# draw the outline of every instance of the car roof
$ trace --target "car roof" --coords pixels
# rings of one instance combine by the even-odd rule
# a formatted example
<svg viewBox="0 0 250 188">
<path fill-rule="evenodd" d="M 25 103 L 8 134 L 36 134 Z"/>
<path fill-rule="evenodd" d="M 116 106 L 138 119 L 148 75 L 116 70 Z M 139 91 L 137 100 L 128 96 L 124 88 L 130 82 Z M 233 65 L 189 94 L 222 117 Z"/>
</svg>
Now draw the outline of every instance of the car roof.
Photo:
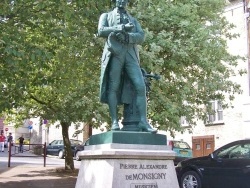
<svg viewBox="0 0 250 188">
<path fill-rule="evenodd" d="M 221 150 L 222 148 L 227 147 L 231 145 L 234 145 L 238 143 L 243 143 L 241 144 L 246 143 L 250 143 L 250 139 L 242 139 L 240 140 L 236 140 L 228 143 L 218 148 L 212 152 L 210 152 L 215 154 Z"/>
<path fill-rule="evenodd" d="M 188 143 L 186 141 L 180 140 L 167 140 L 167 142 L 179 142 Z"/>
<path fill-rule="evenodd" d="M 72 139 L 69 139 L 71 143 L 72 142 L 79 142 L 84 143 L 80 140 Z M 51 143 L 57 141 L 63 141 L 63 139 L 56 139 L 50 142 Z"/>
</svg>

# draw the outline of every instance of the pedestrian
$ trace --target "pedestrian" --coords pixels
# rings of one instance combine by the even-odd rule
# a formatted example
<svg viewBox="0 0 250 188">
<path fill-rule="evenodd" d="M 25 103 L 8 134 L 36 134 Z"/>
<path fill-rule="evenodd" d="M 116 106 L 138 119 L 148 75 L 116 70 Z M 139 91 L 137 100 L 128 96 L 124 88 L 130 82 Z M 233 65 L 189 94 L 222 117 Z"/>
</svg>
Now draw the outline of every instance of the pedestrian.
<svg viewBox="0 0 250 188">
<path fill-rule="evenodd" d="M 22 134 L 21 137 L 18 138 L 19 142 L 19 150 L 22 154 L 23 152 L 23 147 L 24 139 Z"/>
<path fill-rule="evenodd" d="M 103 52 L 102 59 L 100 97 L 101 102 L 108 104 L 112 123 L 111 128 L 112 131 L 120 130 L 118 123 L 118 111 L 117 106 L 120 104 L 131 104 L 132 101 L 131 96 L 131 89 L 127 89 L 132 85 L 136 95 L 135 97 L 136 105 L 140 118 L 138 125 L 139 129 L 142 131 L 155 133 L 157 131 L 152 128 L 147 119 L 146 89 L 144 80 L 139 63 L 139 54 L 137 45 L 143 43 L 145 35 L 138 21 L 125 10 L 129 0 L 110 0 L 115 3 L 115 7 L 111 12 L 103 13 L 100 17 L 98 27 L 98 36 L 100 37 L 107 38 Z"/>
<path fill-rule="evenodd" d="M 9 153 L 9 149 L 13 142 L 13 140 L 12 133 L 9 133 L 8 140 L 8 151 Z"/>
<path fill-rule="evenodd" d="M 6 138 L 3 133 L 4 132 L 1 132 L 0 139 L 0 149 L 3 153 L 4 152 L 4 148 L 5 138 Z"/>
</svg>

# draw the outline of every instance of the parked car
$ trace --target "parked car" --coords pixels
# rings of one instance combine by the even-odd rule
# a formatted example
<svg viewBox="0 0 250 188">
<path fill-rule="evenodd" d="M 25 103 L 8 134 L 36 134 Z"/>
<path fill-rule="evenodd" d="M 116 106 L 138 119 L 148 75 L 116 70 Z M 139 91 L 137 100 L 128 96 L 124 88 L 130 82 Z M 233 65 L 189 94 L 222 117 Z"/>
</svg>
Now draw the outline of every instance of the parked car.
<svg viewBox="0 0 250 188">
<path fill-rule="evenodd" d="M 65 155 L 64 150 L 64 145 L 63 140 L 55 140 L 53 141 L 47 146 L 46 151 L 47 155 L 54 155 L 61 159 L 64 158 Z M 73 157 L 76 157 L 77 151 L 78 150 L 81 148 L 82 149 L 84 149 L 79 146 L 83 145 L 83 142 L 79 140 L 70 139 L 71 144 L 71 148 Z"/>
<path fill-rule="evenodd" d="M 89 140 L 90 139 L 86 140 L 84 144 L 79 145 L 75 147 L 75 151 L 74 156 L 75 156 L 75 160 L 80 161 L 81 159 L 79 157 L 79 152 L 84 150 L 84 147 L 89 145 Z"/>
<path fill-rule="evenodd" d="M 240 140 L 232 142 L 216 150 L 207 156 L 194 158 L 183 161 L 179 163 L 176 168 L 177 177 L 181 188 L 230 188 L 250 188 L 250 138 L 245 140 Z"/>
<path fill-rule="evenodd" d="M 75 160 L 80 161 L 81 159 L 79 157 L 79 152 L 83 150 L 84 150 L 84 146 L 86 145 L 82 144 L 77 146 L 76 145 L 74 153 L 75 159 Z"/>
<path fill-rule="evenodd" d="M 171 149 L 176 152 L 176 156 L 174 160 L 174 165 L 176 166 L 179 162 L 187 159 L 192 158 L 193 154 L 192 156 L 192 150 L 188 143 L 183 141 L 173 140 L 168 140 L 167 143 L 168 147 L 169 145 Z"/>
</svg>

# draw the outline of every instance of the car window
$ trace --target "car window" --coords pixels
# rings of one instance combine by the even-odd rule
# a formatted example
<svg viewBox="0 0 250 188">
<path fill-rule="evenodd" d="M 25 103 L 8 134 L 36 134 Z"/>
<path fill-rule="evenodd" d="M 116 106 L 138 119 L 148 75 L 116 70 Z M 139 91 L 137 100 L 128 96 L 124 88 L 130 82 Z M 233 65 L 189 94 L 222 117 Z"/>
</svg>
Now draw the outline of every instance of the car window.
<svg viewBox="0 0 250 188">
<path fill-rule="evenodd" d="M 242 145 L 242 151 L 241 149 L 242 156 L 241 157 L 243 158 L 250 159 L 250 144 L 249 143 L 247 144 Z"/>
<path fill-rule="evenodd" d="M 57 144 L 58 145 L 63 145 L 63 140 L 59 140 Z"/>
<path fill-rule="evenodd" d="M 82 145 L 83 142 L 82 142 L 78 140 L 70 140 L 72 146 L 73 145 Z"/>
<path fill-rule="evenodd" d="M 58 141 L 59 140 L 55 140 L 51 142 L 51 145 L 57 145 Z"/>
<path fill-rule="evenodd" d="M 84 144 L 85 146 L 89 146 L 90 144 L 89 143 L 89 139 L 87 139 Z"/>
<path fill-rule="evenodd" d="M 228 148 L 226 148 L 217 153 L 217 157 L 227 159 L 240 159 L 238 158 L 245 159 L 250 159 L 250 144 L 246 143 L 248 144 L 239 144 L 232 146 Z"/>
<path fill-rule="evenodd" d="M 178 141 L 173 141 L 173 145 L 175 148 L 186 149 L 190 149 L 190 147 L 186 142 Z"/>
</svg>

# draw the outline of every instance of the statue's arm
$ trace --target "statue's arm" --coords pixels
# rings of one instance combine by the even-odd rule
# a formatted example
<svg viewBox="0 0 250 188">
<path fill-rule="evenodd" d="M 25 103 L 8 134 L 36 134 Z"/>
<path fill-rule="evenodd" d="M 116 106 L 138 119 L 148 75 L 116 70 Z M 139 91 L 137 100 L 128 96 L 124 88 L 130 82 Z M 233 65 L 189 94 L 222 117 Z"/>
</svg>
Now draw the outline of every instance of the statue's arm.
<svg viewBox="0 0 250 188">
<path fill-rule="evenodd" d="M 111 26 L 109 26 L 108 21 L 108 13 L 103 13 L 100 17 L 98 27 L 98 35 L 101 37 L 106 37 L 104 38 L 108 37 L 111 32 L 120 32 L 124 31 L 124 26 L 123 24 Z"/>
<path fill-rule="evenodd" d="M 133 23 L 135 27 L 135 32 L 131 32 L 127 33 L 129 34 L 129 43 L 134 44 L 142 44 L 144 42 L 145 38 L 145 34 L 139 23 L 135 18 L 133 22 Z"/>
</svg>

